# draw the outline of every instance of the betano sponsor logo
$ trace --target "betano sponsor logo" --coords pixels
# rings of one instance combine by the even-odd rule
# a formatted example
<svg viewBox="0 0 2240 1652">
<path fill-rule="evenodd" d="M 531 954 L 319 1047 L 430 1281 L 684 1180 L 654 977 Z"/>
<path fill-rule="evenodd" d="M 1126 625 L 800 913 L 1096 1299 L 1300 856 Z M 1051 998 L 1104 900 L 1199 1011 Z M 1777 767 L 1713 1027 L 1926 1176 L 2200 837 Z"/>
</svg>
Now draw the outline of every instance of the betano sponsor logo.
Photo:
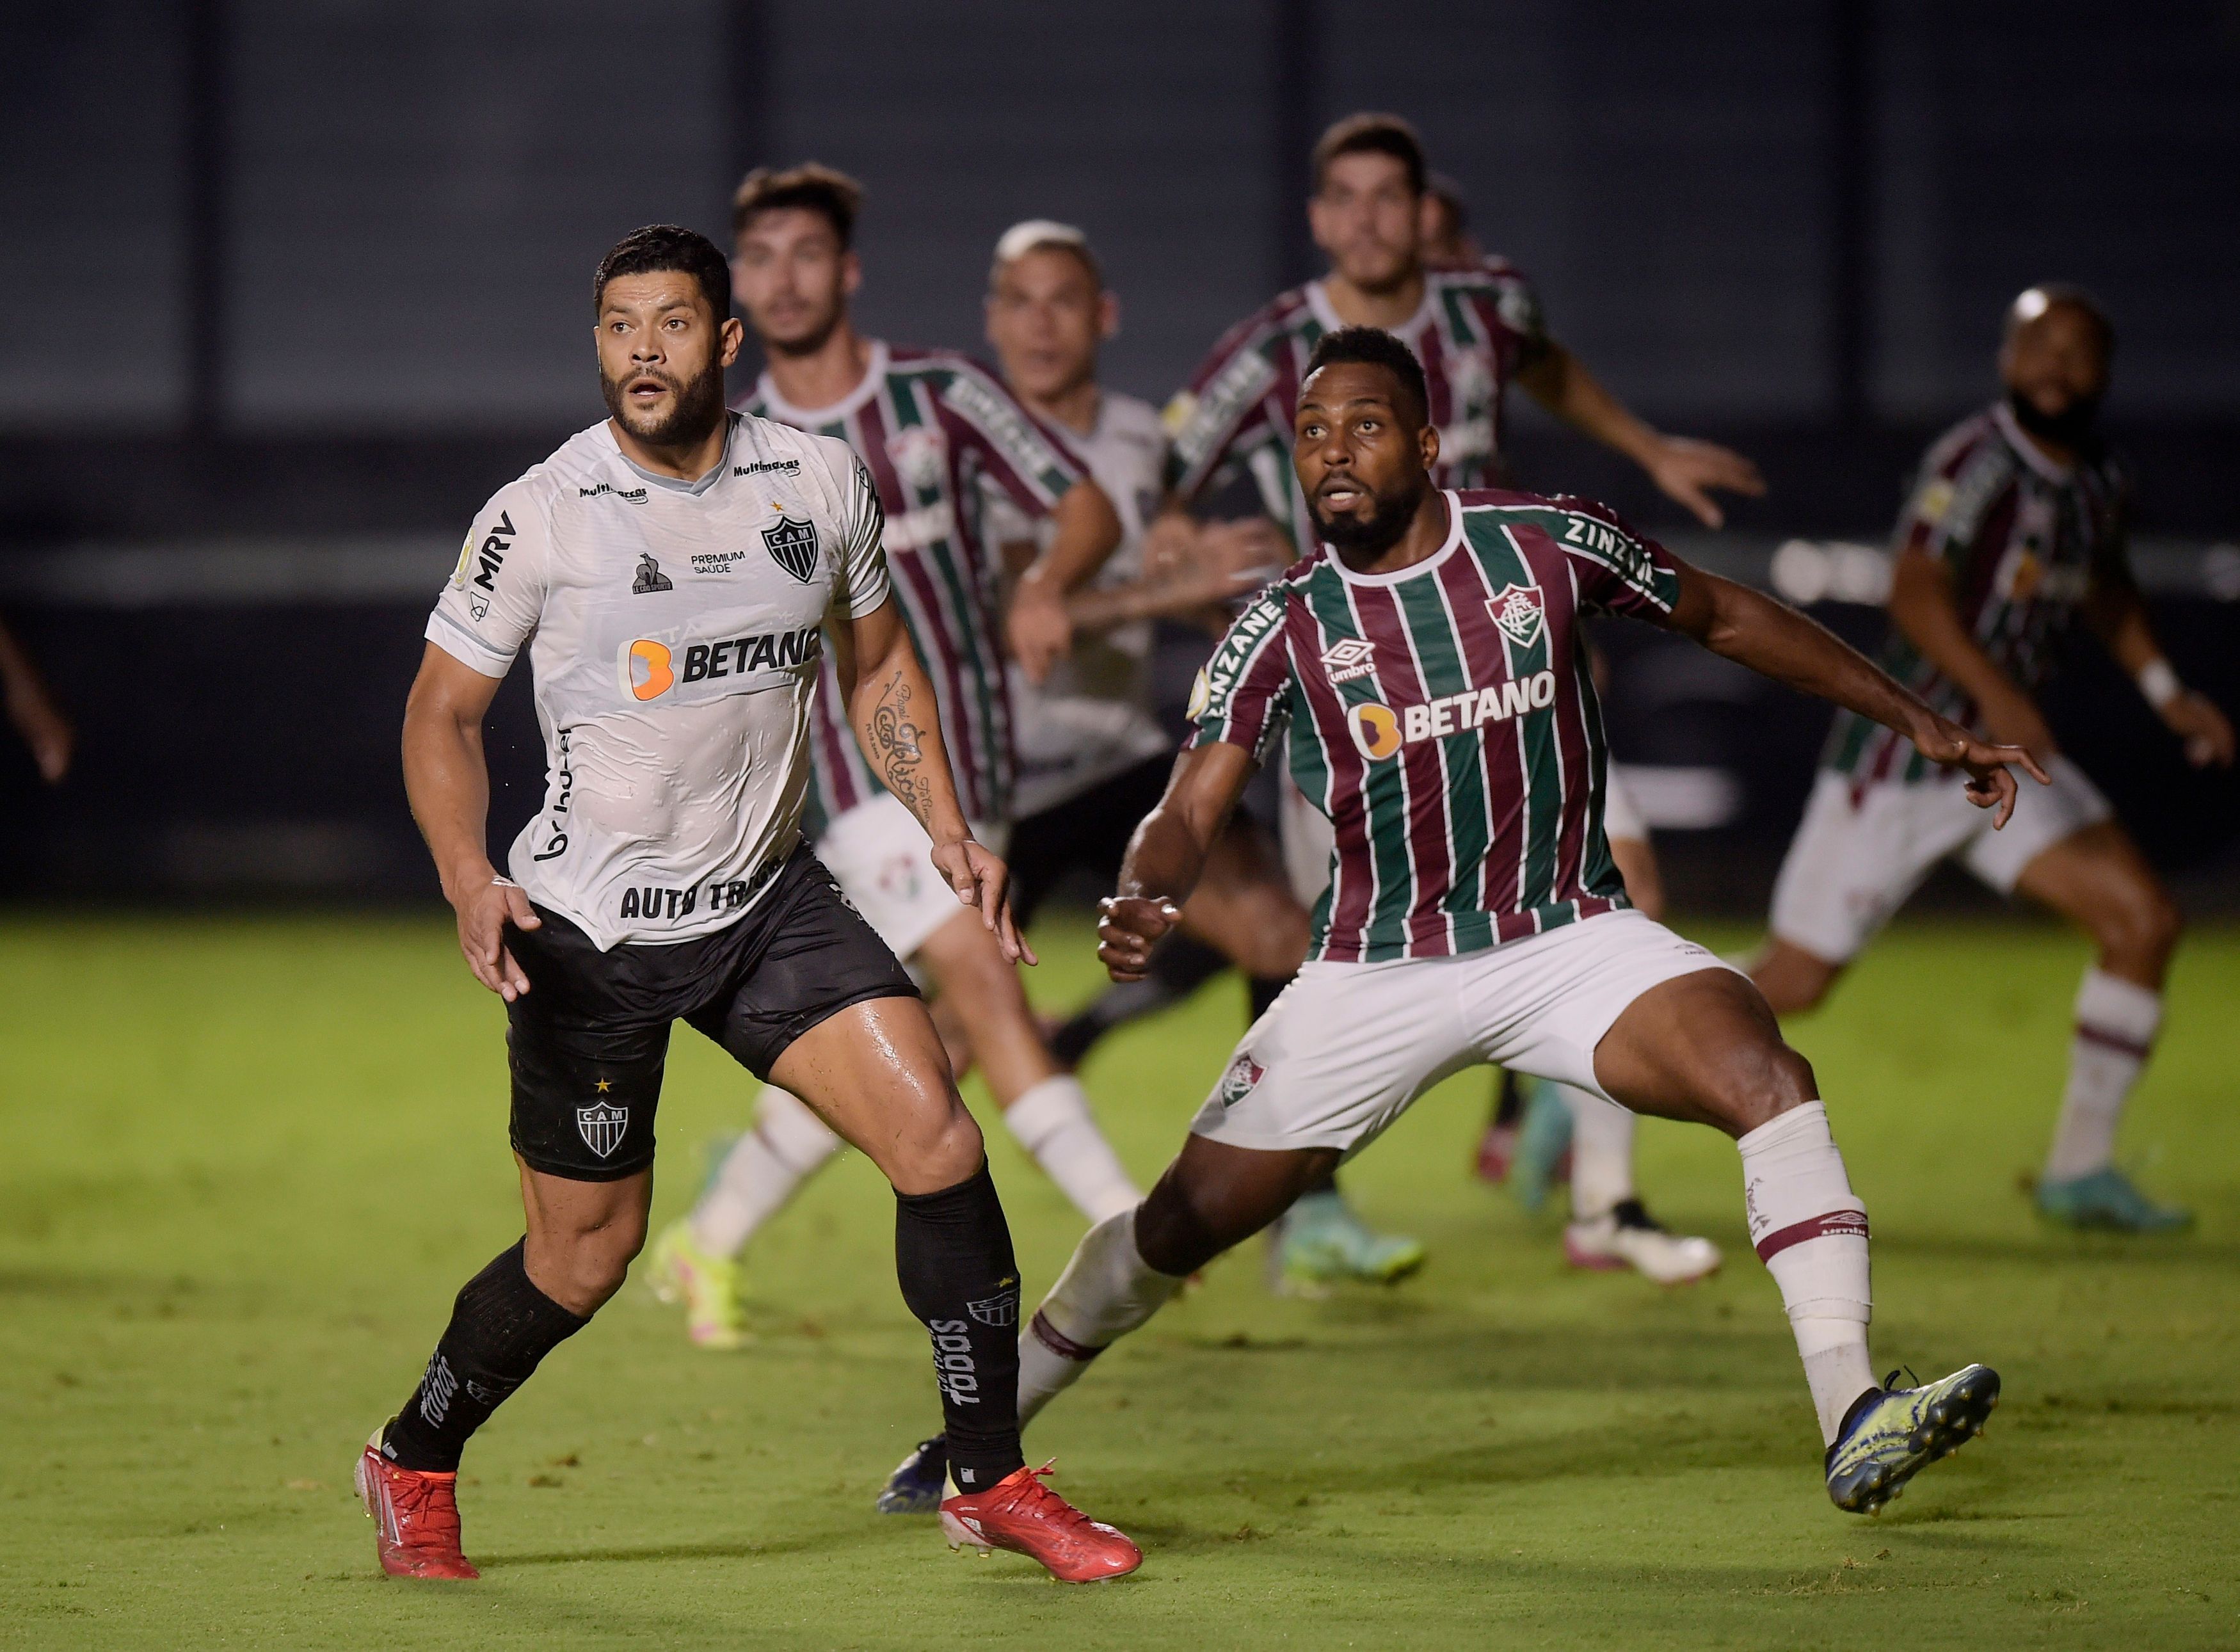
<svg viewBox="0 0 2240 1652">
<path fill-rule="evenodd" d="M 618 683 L 623 691 L 639 703 L 656 700 L 678 684 L 746 676 L 757 671 L 810 666 L 820 656 L 820 632 L 813 626 L 789 632 L 759 635 L 684 645 L 681 661 L 671 645 L 656 639 L 637 638 L 623 644 L 617 656 Z"/>
<path fill-rule="evenodd" d="M 1523 678 L 1480 689 L 1469 689 L 1396 709 L 1374 701 L 1348 707 L 1345 719 L 1354 744 L 1363 757 L 1375 763 L 1395 756 L 1403 745 L 1470 732 L 1551 705 L 1556 693 L 1555 672 L 1544 669 Z"/>
</svg>

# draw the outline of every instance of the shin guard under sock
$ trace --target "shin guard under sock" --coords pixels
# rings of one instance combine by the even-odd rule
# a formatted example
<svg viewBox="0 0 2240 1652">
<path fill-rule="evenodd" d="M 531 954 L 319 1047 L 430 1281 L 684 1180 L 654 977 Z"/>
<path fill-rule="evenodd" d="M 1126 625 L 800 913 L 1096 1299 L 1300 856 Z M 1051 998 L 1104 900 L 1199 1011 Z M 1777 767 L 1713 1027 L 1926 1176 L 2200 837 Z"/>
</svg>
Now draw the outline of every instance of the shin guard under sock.
<svg viewBox="0 0 2240 1652">
<path fill-rule="evenodd" d="M 1019 1281 L 1006 1220 L 985 1161 L 973 1176 L 954 1186 L 923 1195 L 897 1194 L 897 1267 L 902 1294 L 911 1312 L 929 1330 L 943 1408 L 951 1477 L 961 1491 L 984 1490 L 1023 1466 L 1017 1418 Z"/>
<path fill-rule="evenodd" d="M 455 1472 L 466 1439 L 533 1373 L 543 1356 L 589 1322 L 538 1290 L 525 1272 L 523 1240 L 497 1257 L 458 1292 L 452 1316 L 420 1382 L 383 1436 L 383 1453 L 401 1468 L 423 1471 Z"/>
</svg>

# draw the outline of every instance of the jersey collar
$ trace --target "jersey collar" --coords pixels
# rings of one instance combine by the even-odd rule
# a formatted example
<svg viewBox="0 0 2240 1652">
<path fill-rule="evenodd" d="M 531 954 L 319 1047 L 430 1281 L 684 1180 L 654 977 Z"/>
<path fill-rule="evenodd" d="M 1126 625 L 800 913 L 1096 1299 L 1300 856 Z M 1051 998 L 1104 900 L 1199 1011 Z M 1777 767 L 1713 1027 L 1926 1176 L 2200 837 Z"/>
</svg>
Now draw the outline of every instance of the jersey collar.
<svg viewBox="0 0 2240 1652">
<path fill-rule="evenodd" d="M 722 453 L 709 471 L 692 482 L 653 472 L 636 464 L 620 447 L 610 423 L 603 422 L 600 427 L 615 457 L 643 481 L 668 491 L 696 496 L 704 493 L 723 476 L 730 461 L 731 446 L 741 422 L 738 415 L 727 410 L 725 438 Z"/>
<path fill-rule="evenodd" d="M 1335 331 L 1350 325 L 1340 316 L 1329 299 L 1323 280 L 1318 279 L 1308 283 L 1303 292 L 1310 310 L 1326 330 Z M 1412 336 L 1432 319 L 1436 303 L 1431 270 L 1423 270 L 1424 290 L 1418 310 L 1399 327 L 1385 330 L 1402 338 Z"/>
<path fill-rule="evenodd" d="M 1458 496 L 1455 490 L 1441 490 L 1450 513 L 1450 530 L 1441 547 L 1430 557 L 1403 569 L 1380 574 L 1358 573 L 1349 568 L 1333 549 L 1323 543 L 1321 548 L 1333 569 L 1348 583 L 1367 586 L 1390 586 L 1433 571 L 1457 550 L 1463 539 L 1463 516 Z"/>
<path fill-rule="evenodd" d="M 875 397 L 890 368 L 890 351 L 884 340 L 870 340 L 866 370 L 860 383 L 839 401 L 821 409 L 803 409 L 794 406 L 781 396 L 767 370 L 757 379 L 757 394 L 771 415 L 782 422 L 811 428 L 843 421 Z"/>
<path fill-rule="evenodd" d="M 2057 486 L 2066 485 L 2072 478 L 2072 471 L 2057 466 L 2040 450 L 2022 429 L 2006 403 L 2003 400 L 1992 405 L 1992 420 L 2008 443 L 2027 465 L 2049 482 Z"/>
</svg>

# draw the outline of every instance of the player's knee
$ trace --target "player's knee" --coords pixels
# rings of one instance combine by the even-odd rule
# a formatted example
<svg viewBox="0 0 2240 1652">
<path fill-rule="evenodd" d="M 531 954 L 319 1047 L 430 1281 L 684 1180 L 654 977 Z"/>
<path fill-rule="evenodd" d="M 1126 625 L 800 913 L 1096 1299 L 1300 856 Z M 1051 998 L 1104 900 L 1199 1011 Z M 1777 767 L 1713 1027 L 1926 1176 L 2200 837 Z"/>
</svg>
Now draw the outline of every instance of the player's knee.
<svg viewBox="0 0 2240 1652">
<path fill-rule="evenodd" d="M 933 1102 L 912 1109 L 897 1130 L 890 1177 L 899 1192 L 916 1194 L 939 1191 L 967 1181 L 977 1173 L 985 1156 L 984 1142 L 976 1122 L 952 1090 Z"/>
</svg>

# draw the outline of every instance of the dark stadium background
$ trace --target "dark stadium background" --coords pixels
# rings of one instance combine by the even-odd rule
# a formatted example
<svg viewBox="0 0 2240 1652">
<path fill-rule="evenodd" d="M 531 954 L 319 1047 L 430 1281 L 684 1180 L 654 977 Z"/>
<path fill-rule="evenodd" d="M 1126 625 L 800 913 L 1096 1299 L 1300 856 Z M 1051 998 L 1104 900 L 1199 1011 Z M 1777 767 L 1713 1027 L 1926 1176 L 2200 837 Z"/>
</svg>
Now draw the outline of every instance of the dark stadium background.
<svg viewBox="0 0 2240 1652">
<path fill-rule="evenodd" d="M 1126 312 L 1110 381 L 1162 400 L 1223 328 L 1316 267 L 1302 214 L 1307 148 L 1327 119 L 1360 106 L 1406 113 L 1472 198 L 1475 231 L 1537 278 L 1556 331 L 1651 420 L 1752 454 L 1774 489 L 1716 536 L 1689 531 L 1634 474 L 1519 406 L 1513 466 L 1524 484 L 1601 494 L 1712 565 L 1774 583 L 1860 641 L 1877 635 L 1871 592 L 1878 542 L 1908 465 L 1934 432 L 1987 395 L 1999 308 L 2031 279 L 2078 279 L 2103 296 L 2123 330 L 2110 423 L 2141 470 L 2142 569 L 2181 672 L 2240 708 L 2240 6 L 1737 0 L 1686 5 L 1156 0 L 1113 6 L 551 0 L 88 0 L 8 10 L 0 272 L 10 322 L 0 363 L 0 598 L 80 725 L 78 768 L 49 793 L 13 743 L 0 751 L 0 889 L 25 899 L 433 896 L 397 776 L 397 725 L 427 607 L 479 502 L 599 412 L 586 336 L 588 275 L 600 250 L 638 223 L 670 218 L 722 234 L 729 187 L 750 163 L 818 157 L 866 179 L 864 321 L 898 340 L 977 344 L 988 248 L 1010 221 L 1046 214 L 1082 223 L 1104 253 Z M 1824 716 L 1707 658 L 1630 629 L 1613 634 L 1617 750 L 1660 776 L 1663 839 L 1683 905 L 1757 909 L 1803 794 Z M 2240 791 L 2189 775 L 2126 683 L 2090 656 L 2058 689 L 2061 727 L 2192 901 L 2233 898 Z M 519 683 L 492 732 L 504 831 L 532 807 L 538 756 Z"/>
</svg>

